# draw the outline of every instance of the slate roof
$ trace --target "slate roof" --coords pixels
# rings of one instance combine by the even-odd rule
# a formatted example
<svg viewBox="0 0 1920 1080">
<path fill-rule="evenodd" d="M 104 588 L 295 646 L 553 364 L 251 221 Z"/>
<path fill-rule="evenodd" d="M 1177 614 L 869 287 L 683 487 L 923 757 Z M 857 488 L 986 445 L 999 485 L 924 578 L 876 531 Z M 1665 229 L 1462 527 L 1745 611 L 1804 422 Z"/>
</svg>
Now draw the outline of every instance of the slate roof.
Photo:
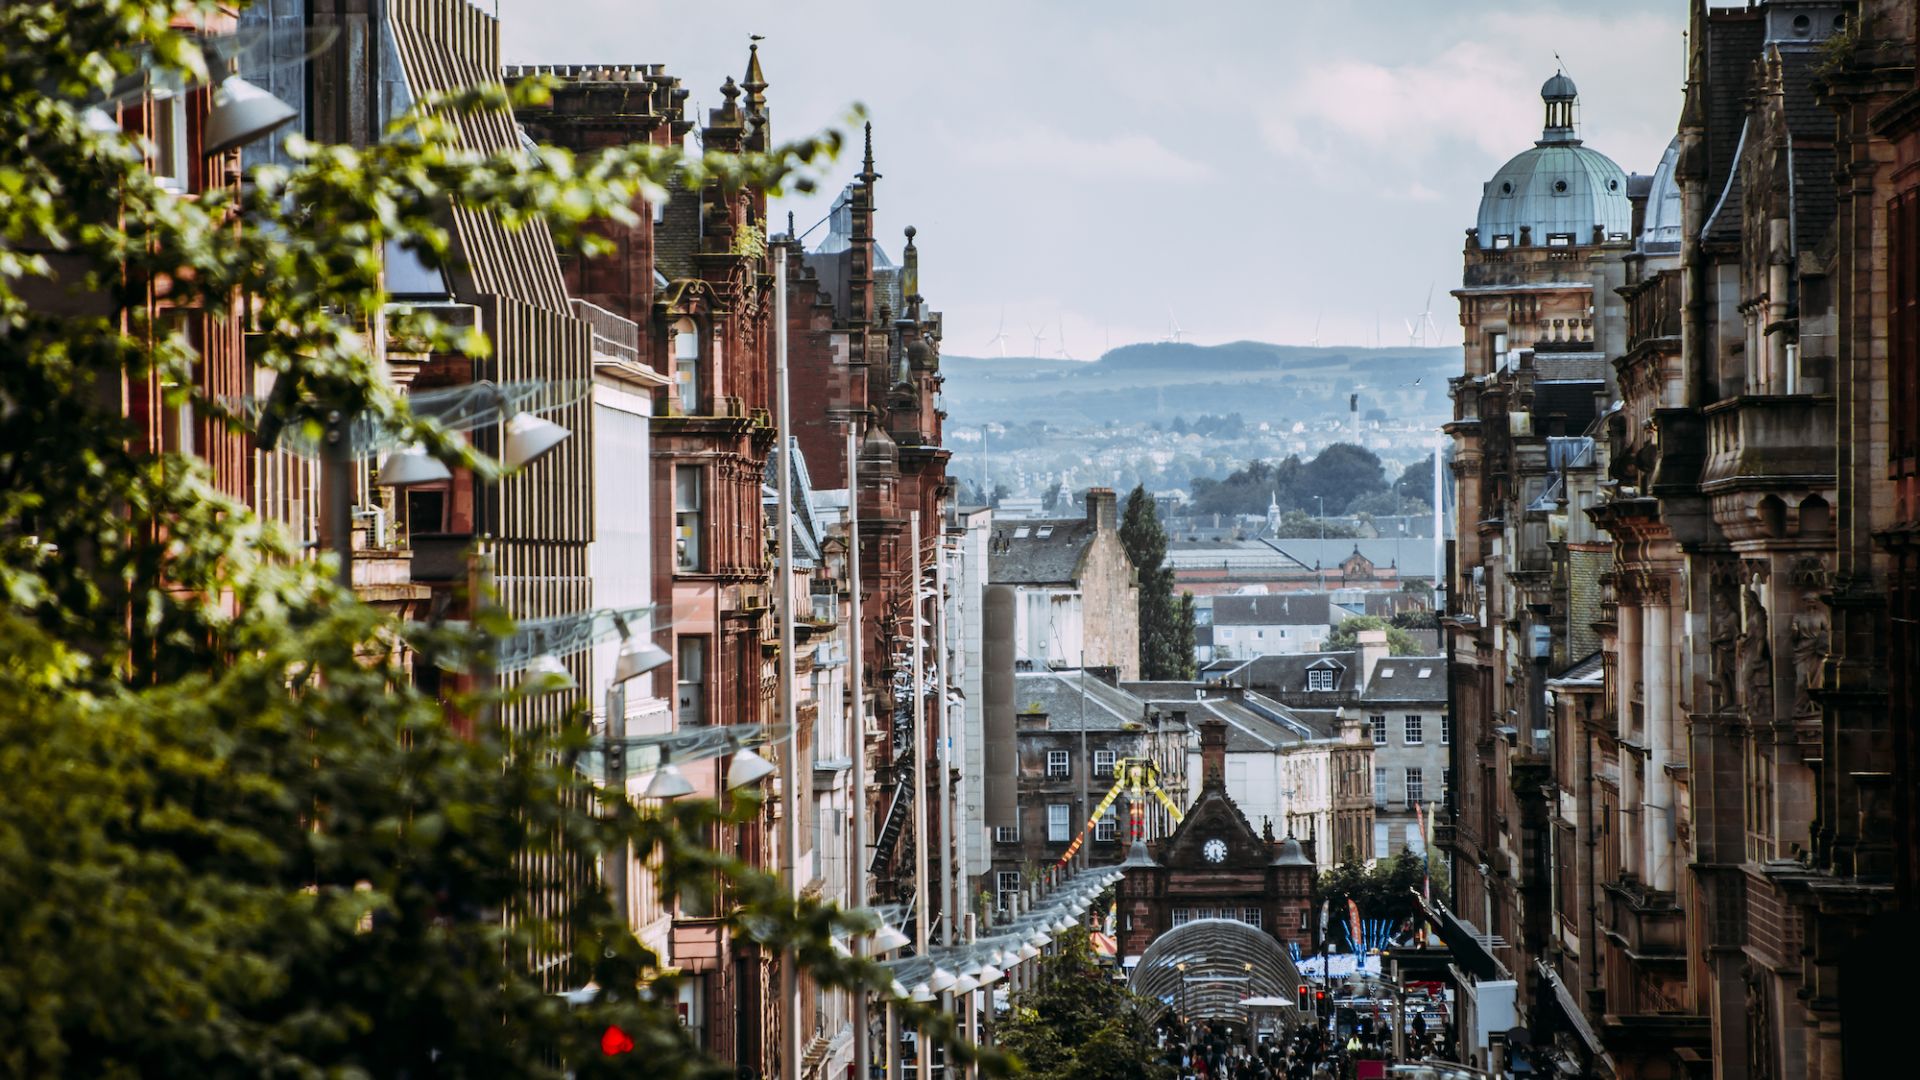
<svg viewBox="0 0 1920 1080">
<path fill-rule="evenodd" d="M 1604 659 L 1602 653 L 1596 651 L 1578 661 L 1563 671 L 1553 676 L 1550 681 L 1600 685 L 1604 682 Z"/>
<path fill-rule="evenodd" d="M 1078 731 L 1084 729 L 1090 731 L 1143 730 L 1150 710 L 1146 702 L 1125 690 L 1086 672 L 1077 670 L 1018 672 L 1015 676 L 1014 700 L 1016 712 L 1023 714 L 1046 713 L 1048 731 Z"/>
<path fill-rule="evenodd" d="M 989 577 L 992 584 L 1064 584 L 1073 582 L 1083 556 L 1097 534 L 1097 527 L 1084 517 L 1067 519 L 1040 519 L 1003 522 L 996 521 L 989 542 Z"/>
<path fill-rule="evenodd" d="M 1272 567 L 1295 576 L 1321 569 L 1336 575 L 1341 564 L 1357 550 L 1379 569 L 1397 568 L 1402 577 L 1432 577 L 1433 568 L 1432 538 L 1409 536 L 1371 539 L 1318 539 L 1169 541 L 1166 565 L 1177 568 L 1200 568 L 1221 566 Z"/>
<path fill-rule="evenodd" d="M 1272 688 L 1281 693 L 1307 693 L 1309 670 L 1328 669 L 1334 672 L 1334 688 L 1329 695 L 1352 691 L 1357 677 L 1357 656 L 1354 650 L 1280 655 L 1267 655 L 1239 661 L 1215 661 L 1202 668 L 1202 677 L 1210 681 L 1220 681 L 1253 688 Z"/>
<path fill-rule="evenodd" d="M 1324 625 L 1336 621 L 1329 597 L 1322 593 L 1283 594 L 1273 595 L 1217 596 L 1213 604 L 1213 621 L 1215 626 L 1278 625 Z"/>
<path fill-rule="evenodd" d="M 1195 696 L 1207 692 L 1206 684 L 1186 681 L 1124 682 L 1123 687 L 1163 713 L 1178 709 L 1185 712 L 1190 729 L 1205 719 L 1219 719 L 1228 724 L 1228 752 L 1270 752 L 1280 746 L 1300 741 L 1302 734 L 1270 719 L 1230 697 L 1218 696 L 1204 698 Z"/>
<path fill-rule="evenodd" d="M 1447 698 L 1447 682 L 1444 656 L 1398 656 L 1384 658 L 1377 664 L 1374 675 L 1361 698 L 1362 703 L 1385 702 L 1417 702 L 1422 703 L 1445 702 Z"/>
</svg>

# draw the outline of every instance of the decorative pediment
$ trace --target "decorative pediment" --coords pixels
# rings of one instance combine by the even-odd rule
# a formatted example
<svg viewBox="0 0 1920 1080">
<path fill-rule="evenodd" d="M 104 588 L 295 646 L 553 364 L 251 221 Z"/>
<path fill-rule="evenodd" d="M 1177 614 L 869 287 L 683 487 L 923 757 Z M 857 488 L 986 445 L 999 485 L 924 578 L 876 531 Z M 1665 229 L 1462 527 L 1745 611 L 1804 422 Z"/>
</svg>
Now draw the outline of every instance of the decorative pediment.
<svg viewBox="0 0 1920 1080">
<path fill-rule="evenodd" d="M 1207 790 L 1201 795 L 1161 848 L 1157 860 L 1162 865 L 1175 870 L 1263 869 L 1271 862 L 1272 853 L 1268 845 L 1224 790 Z M 1209 843 L 1214 841 L 1213 852 L 1219 854 L 1219 859 L 1210 858 Z"/>
</svg>

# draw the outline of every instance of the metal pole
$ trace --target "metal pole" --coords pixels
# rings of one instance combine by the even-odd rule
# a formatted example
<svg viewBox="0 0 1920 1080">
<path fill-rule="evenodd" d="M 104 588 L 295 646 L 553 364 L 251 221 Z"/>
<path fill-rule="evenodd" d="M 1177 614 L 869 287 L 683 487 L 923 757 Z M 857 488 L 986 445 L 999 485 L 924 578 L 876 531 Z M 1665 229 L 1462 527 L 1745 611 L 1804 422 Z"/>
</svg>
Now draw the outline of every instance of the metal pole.
<svg viewBox="0 0 1920 1080">
<path fill-rule="evenodd" d="M 865 744 L 864 639 L 862 607 L 861 556 L 857 470 L 859 434 L 856 423 L 850 422 L 847 443 L 848 533 L 848 570 L 850 582 L 850 671 L 851 713 L 850 738 L 853 769 L 853 845 L 851 902 L 857 910 L 867 906 L 868 824 L 867 766 Z M 854 994 L 855 1080 L 870 1080 L 871 1061 L 869 995 L 864 990 Z M 870 946 L 870 938 L 856 938 L 856 955 L 867 956 Z M 892 1006 L 886 1009 L 891 1026 Z"/>
<path fill-rule="evenodd" d="M 927 757 L 924 699 L 924 653 L 920 583 L 921 557 L 920 511 L 916 509 L 909 514 L 910 547 L 911 655 L 910 724 L 913 752 L 916 943 L 917 956 L 927 956 L 931 943 L 930 924 Z M 931 1050 L 923 1029 L 916 1037 L 918 1061 L 916 1080 L 929 1080 L 931 1064 Z"/>
<path fill-rule="evenodd" d="M 624 740 L 626 733 L 626 696 L 624 683 L 609 686 L 606 696 L 607 717 L 605 726 L 606 748 L 602 759 L 606 762 L 606 787 L 626 799 L 627 773 Z M 613 859 L 615 864 L 604 871 L 616 911 L 623 927 L 631 930 L 629 883 L 631 848 L 627 841 L 623 840 L 614 848 Z"/>
<path fill-rule="evenodd" d="M 884 1009 L 885 1044 L 883 1051 L 884 1068 L 887 1080 L 900 1080 L 901 1070 L 900 1052 L 901 1046 L 899 1023 L 895 1002 L 889 998 Z"/>
<path fill-rule="evenodd" d="M 328 412 L 321 458 L 321 476 L 324 495 L 324 507 L 321 525 L 325 541 L 337 557 L 336 579 L 342 587 L 351 590 L 353 558 L 352 529 L 352 510 L 355 481 L 355 462 L 350 441 L 352 417 L 338 409 Z"/>
<path fill-rule="evenodd" d="M 1443 450 L 1446 437 L 1443 433 L 1436 436 L 1433 463 L 1433 484 L 1432 488 L 1434 515 L 1433 529 L 1434 533 L 1433 545 L 1434 549 L 1433 585 L 1437 593 L 1443 586 L 1443 533 L 1444 515 L 1442 505 L 1443 491 L 1441 471 L 1443 459 Z M 1434 604 L 1435 610 L 1439 611 L 1439 599 L 1436 595 Z"/>
<path fill-rule="evenodd" d="M 944 528 L 937 527 L 936 535 L 943 538 L 937 545 L 933 566 L 935 583 L 931 599 L 933 607 L 932 618 L 935 635 L 934 666 L 935 706 L 937 713 L 938 765 L 937 782 L 940 799 L 940 886 L 941 906 L 945 911 L 943 942 L 950 948 L 958 943 L 961 930 L 959 924 L 962 908 L 954 903 L 955 891 L 953 859 L 954 841 L 952 728 L 947 699 L 947 687 L 950 670 L 947 655 L 944 573 Z"/>
<path fill-rule="evenodd" d="M 797 722 L 792 534 L 794 520 L 791 484 L 793 469 L 788 383 L 787 280 L 787 247 L 782 244 L 775 252 L 774 311 L 779 472 L 777 480 L 778 557 L 777 578 L 780 612 L 779 688 L 782 720 L 789 732 L 783 744 L 781 778 L 781 808 L 783 819 L 783 864 L 791 894 L 797 901 L 802 885 L 799 862 L 800 734 Z M 782 958 L 780 984 L 783 1052 L 782 1073 L 789 1080 L 799 1080 L 802 1067 L 802 1046 L 799 1025 L 798 955 L 789 948 Z"/>
<path fill-rule="evenodd" d="M 1089 775 L 1092 767 L 1087 738 L 1086 705 L 1087 692 L 1086 681 L 1088 676 L 1085 663 L 1084 636 L 1086 632 L 1085 615 L 1085 597 L 1082 593 L 1082 645 L 1079 656 L 1079 732 L 1080 766 L 1078 770 L 1080 778 L 1079 816 L 1084 822 L 1091 814 Z M 1090 855 L 1091 843 L 1082 842 L 1079 857 L 1079 865 L 1084 868 L 1090 865 Z M 1097 824 L 1092 828 L 1097 832 Z"/>
</svg>

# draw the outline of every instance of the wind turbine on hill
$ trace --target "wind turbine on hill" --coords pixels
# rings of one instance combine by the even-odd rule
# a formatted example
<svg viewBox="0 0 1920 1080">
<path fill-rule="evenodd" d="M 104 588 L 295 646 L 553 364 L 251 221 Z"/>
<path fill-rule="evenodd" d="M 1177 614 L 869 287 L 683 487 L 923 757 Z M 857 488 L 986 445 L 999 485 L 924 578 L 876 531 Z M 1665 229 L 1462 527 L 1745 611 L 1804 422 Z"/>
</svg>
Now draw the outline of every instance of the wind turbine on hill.
<svg viewBox="0 0 1920 1080">
<path fill-rule="evenodd" d="M 1005 310 L 1003 306 L 1000 322 L 995 334 L 987 343 L 989 348 L 998 347 L 1000 358 L 1006 358 L 1006 343 L 1008 336 L 1004 331 L 1005 315 Z"/>
<path fill-rule="evenodd" d="M 1418 346 L 1423 347 L 1427 345 L 1427 335 L 1431 330 L 1435 344 L 1439 343 L 1440 333 L 1431 313 L 1431 303 L 1435 285 L 1430 283 L 1429 292 L 1422 312 L 1407 322 L 1410 347 Z"/>
<path fill-rule="evenodd" d="M 1324 314 L 1324 307 L 1322 307 L 1316 315 L 1316 323 L 1314 332 L 1310 342 L 1310 347 L 1314 348 L 1318 348 L 1320 344 L 1320 330 L 1322 321 Z"/>
<path fill-rule="evenodd" d="M 1046 339 L 1044 331 L 1029 324 L 1029 330 L 1032 337 L 1032 356 L 1037 357 L 1042 356 L 1042 344 Z"/>
<path fill-rule="evenodd" d="M 1071 360 L 1076 359 L 1069 350 L 1065 342 L 1064 319 L 1062 315 L 1058 321 L 1059 338 L 1057 355 L 1065 359 Z"/>
<path fill-rule="evenodd" d="M 1170 306 L 1168 310 L 1169 320 L 1169 333 L 1166 340 L 1176 344 L 1181 343 L 1185 332 L 1178 323 Z"/>
</svg>

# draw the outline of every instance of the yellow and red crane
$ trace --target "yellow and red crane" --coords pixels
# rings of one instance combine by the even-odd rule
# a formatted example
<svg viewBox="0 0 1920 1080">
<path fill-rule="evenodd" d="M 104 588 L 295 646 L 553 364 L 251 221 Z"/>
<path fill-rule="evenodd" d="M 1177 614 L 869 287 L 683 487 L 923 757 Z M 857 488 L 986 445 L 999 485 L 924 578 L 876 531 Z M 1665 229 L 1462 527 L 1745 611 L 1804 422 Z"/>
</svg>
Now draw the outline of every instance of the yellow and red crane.
<svg viewBox="0 0 1920 1080">
<path fill-rule="evenodd" d="M 1182 819 L 1184 813 L 1158 782 L 1158 769 L 1149 758 L 1120 758 L 1115 764 L 1115 783 L 1091 812 L 1090 817 L 1055 865 L 1064 867 L 1071 861 L 1087 838 L 1114 803 L 1124 794 L 1129 798 L 1129 826 L 1131 839 L 1136 843 L 1143 839 L 1146 795 L 1150 794 L 1160 802 L 1176 824 Z"/>
</svg>

